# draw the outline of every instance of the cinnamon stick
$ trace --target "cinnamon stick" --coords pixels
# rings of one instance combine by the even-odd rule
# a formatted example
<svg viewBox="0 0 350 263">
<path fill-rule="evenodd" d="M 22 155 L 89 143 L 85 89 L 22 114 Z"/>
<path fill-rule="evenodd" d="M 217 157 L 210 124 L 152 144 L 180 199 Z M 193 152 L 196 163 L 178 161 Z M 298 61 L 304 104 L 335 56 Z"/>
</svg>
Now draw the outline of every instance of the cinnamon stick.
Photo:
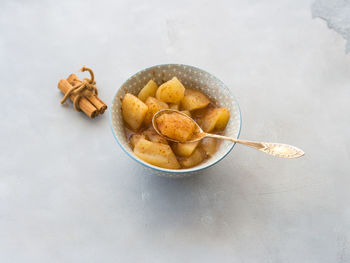
<svg viewBox="0 0 350 263">
<path fill-rule="evenodd" d="M 99 112 L 95 106 L 87 99 L 83 97 L 79 99 L 79 108 L 87 115 L 91 118 L 92 118 L 96 117 L 99 113 Z M 72 87 L 72 85 L 65 79 L 61 79 L 58 84 L 58 89 L 60 89 L 65 95 Z M 73 94 L 70 95 L 70 99 L 73 101 L 78 95 L 77 95 L 73 93 Z"/>
<path fill-rule="evenodd" d="M 107 105 L 96 96 L 94 95 L 93 95 L 85 97 L 91 102 L 91 104 L 95 106 L 100 114 L 103 114 L 106 109 L 107 109 Z M 67 79 L 68 82 L 73 86 L 81 84 L 82 82 L 75 74 L 71 74 Z"/>
</svg>

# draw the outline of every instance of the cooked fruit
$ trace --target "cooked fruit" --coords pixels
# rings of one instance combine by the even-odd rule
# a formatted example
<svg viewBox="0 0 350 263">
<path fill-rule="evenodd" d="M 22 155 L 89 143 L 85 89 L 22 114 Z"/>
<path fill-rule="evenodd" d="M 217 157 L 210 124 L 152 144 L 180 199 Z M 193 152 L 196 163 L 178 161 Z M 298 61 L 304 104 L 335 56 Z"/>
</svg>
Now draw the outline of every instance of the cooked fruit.
<svg viewBox="0 0 350 263">
<path fill-rule="evenodd" d="M 204 131 L 206 132 L 210 132 L 214 130 L 220 131 L 224 130 L 228 122 L 230 115 L 230 114 L 227 108 L 217 108 L 210 110 L 204 117 L 201 122 L 201 126 Z"/>
<path fill-rule="evenodd" d="M 185 89 L 181 82 L 175 77 L 172 78 L 172 79 L 164 83 L 157 89 L 156 94 L 156 98 L 167 103 L 173 103 L 177 104 L 183 99 L 184 95 Z"/>
<path fill-rule="evenodd" d="M 146 139 L 146 137 L 142 134 L 133 134 L 130 138 L 130 143 L 132 147 L 133 148 L 134 148 L 137 142 L 141 139 Z"/>
<path fill-rule="evenodd" d="M 205 154 L 198 148 L 196 148 L 194 152 L 188 157 L 183 158 L 180 160 L 180 164 L 185 168 L 189 168 L 194 166 L 202 162 L 205 158 Z"/>
<path fill-rule="evenodd" d="M 178 110 L 179 110 L 179 104 L 169 104 L 169 109 Z"/>
<path fill-rule="evenodd" d="M 190 111 L 186 110 L 182 110 L 184 111 L 180 111 L 190 117 L 192 117 Z"/>
<path fill-rule="evenodd" d="M 130 126 L 130 128 L 136 131 L 139 129 L 144 119 L 148 109 L 148 106 L 145 104 L 143 102 L 133 95 L 129 93 L 126 93 L 122 101 L 122 113 L 124 121 Z"/>
<path fill-rule="evenodd" d="M 144 136 L 150 141 L 159 143 L 168 144 L 167 140 L 163 137 L 158 134 L 154 129 L 152 126 L 142 132 L 143 137 Z"/>
<path fill-rule="evenodd" d="M 149 141 L 144 139 L 140 139 L 136 144 L 134 150 L 135 155 L 141 159 L 149 163 L 163 168 L 176 169 L 181 168 L 173 152 L 169 145 Z"/>
<path fill-rule="evenodd" d="M 150 80 L 141 90 L 138 95 L 138 98 L 144 102 L 145 102 L 148 97 L 154 97 L 158 88 L 157 84 L 152 80 Z"/>
<path fill-rule="evenodd" d="M 192 111 L 193 110 L 204 108 L 210 103 L 210 100 L 201 92 L 197 90 L 190 89 L 186 89 L 185 92 L 184 96 L 181 102 L 181 104 L 184 110 Z"/>
<path fill-rule="evenodd" d="M 172 148 L 175 154 L 180 156 L 187 157 L 191 155 L 194 151 L 199 143 L 199 141 L 195 141 L 197 142 L 181 143 L 174 143 L 172 146 Z"/>
<path fill-rule="evenodd" d="M 148 110 L 145 117 L 144 122 L 147 125 L 151 123 L 153 118 L 154 114 L 163 109 L 168 109 L 168 105 L 164 102 L 156 99 L 157 98 L 152 97 L 148 97 L 145 103 L 148 107 Z"/>
<path fill-rule="evenodd" d="M 166 113 L 159 116 L 156 120 L 156 124 L 161 134 L 167 137 L 178 141 L 183 142 L 187 141 L 192 135 L 195 130 L 196 127 L 194 123 L 188 118 L 187 117 L 180 114 L 173 112 L 175 113 Z"/>
<path fill-rule="evenodd" d="M 205 138 L 201 140 L 200 146 L 207 155 L 210 156 L 214 155 L 217 149 L 217 140 L 214 138 Z"/>
</svg>

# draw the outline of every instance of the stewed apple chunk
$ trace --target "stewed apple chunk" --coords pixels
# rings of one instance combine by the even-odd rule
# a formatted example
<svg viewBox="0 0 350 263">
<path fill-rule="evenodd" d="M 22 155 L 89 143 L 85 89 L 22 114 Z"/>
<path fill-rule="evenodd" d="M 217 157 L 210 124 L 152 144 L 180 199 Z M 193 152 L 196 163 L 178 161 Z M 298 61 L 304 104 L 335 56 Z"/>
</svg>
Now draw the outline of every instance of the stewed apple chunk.
<svg viewBox="0 0 350 263">
<path fill-rule="evenodd" d="M 192 117 L 191 113 L 189 112 L 191 111 L 186 110 L 182 110 L 184 111 L 180 111 L 190 117 Z"/>
<path fill-rule="evenodd" d="M 161 143 L 153 142 L 143 139 L 139 139 L 136 144 L 134 148 L 134 152 L 136 156 L 145 161 L 151 164 L 164 168 L 174 169 L 178 169 L 181 167 L 177 160 L 176 156 L 175 156 L 170 147 L 171 146 Z"/>
<path fill-rule="evenodd" d="M 205 138 L 201 140 L 200 146 L 204 151 L 207 155 L 207 156 L 211 156 L 214 155 L 217 150 L 217 140 L 214 138 Z"/>
<path fill-rule="evenodd" d="M 187 157 L 191 155 L 194 151 L 199 143 L 199 141 L 194 141 L 196 142 L 181 143 L 177 143 L 173 144 L 172 148 L 175 154 L 180 156 Z"/>
<path fill-rule="evenodd" d="M 154 129 L 152 126 L 142 132 L 143 137 L 144 136 L 150 141 L 159 143 L 168 144 L 167 140 L 163 137 L 158 134 Z"/>
<path fill-rule="evenodd" d="M 148 110 L 145 117 L 144 122 L 145 125 L 151 124 L 154 114 L 163 109 L 168 109 L 168 107 L 167 103 L 164 102 L 156 99 L 157 98 L 152 97 L 148 97 L 145 103 L 148 107 Z"/>
<path fill-rule="evenodd" d="M 169 104 L 169 109 L 178 110 L 179 110 L 179 104 Z"/>
<path fill-rule="evenodd" d="M 158 88 L 157 84 L 151 79 L 141 90 L 138 95 L 138 97 L 141 101 L 145 102 L 148 97 L 154 97 Z"/>
<path fill-rule="evenodd" d="M 129 141 L 132 147 L 134 148 L 137 142 L 141 139 L 146 139 L 145 135 L 141 134 L 134 134 L 130 137 Z"/>
<path fill-rule="evenodd" d="M 204 108 L 210 103 L 210 100 L 201 92 L 197 90 L 190 89 L 186 89 L 185 92 L 184 96 L 181 102 L 181 104 L 184 110 L 192 111 L 193 110 Z"/>
<path fill-rule="evenodd" d="M 180 164 L 185 168 L 193 167 L 193 166 L 197 165 L 202 162 L 205 158 L 205 154 L 198 148 L 196 148 L 194 152 L 188 157 L 183 158 L 180 160 Z"/>
<path fill-rule="evenodd" d="M 185 88 L 179 80 L 175 77 L 172 78 L 172 79 L 164 83 L 157 89 L 156 96 L 157 99 L 163 101 L 167 103 L 173 103 L 177 104 L 182 100 L 184 96 Z"/>
<path fill-rule="evenodd" d="M 122 108 L 122 114 L 125 122 L 135 131 L 139 129 L 143 122 L 148 109 L 148 106 L 136 97 L 130 93 L 126 93 L 122 101 L 121 110 Z"/>
<path fill-rule="evenodd" d="M 206 132 L 211 132 L 214 130 L 220 131 L 224 130 L 229 120 L 230 114 L 227 108 L 215 108 L 211 110 L 204 116 L 204 117 L 201 122 L 201 128 Z"/>
</svg>

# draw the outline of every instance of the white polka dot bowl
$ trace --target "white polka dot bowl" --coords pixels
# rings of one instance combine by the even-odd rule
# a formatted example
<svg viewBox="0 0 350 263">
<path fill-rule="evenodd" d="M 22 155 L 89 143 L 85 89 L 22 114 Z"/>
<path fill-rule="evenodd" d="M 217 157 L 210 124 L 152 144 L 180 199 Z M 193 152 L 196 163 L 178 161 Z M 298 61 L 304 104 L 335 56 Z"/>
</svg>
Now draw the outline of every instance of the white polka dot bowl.
<svg viewBox="0 0 350 263">
<path fill-rule="evenodd" d="M 124 126 L 121 109 L 121 100 L 127 92 L 136 95 L 151 78 L 159 85 L 175 76 L 179 79 L 186 88 L 197 89 L 203 92 L 213 101 L 219 106 L 228 108 L 230 112 L 230 119 L 223 135 L 239 138 L 241 126 L 241 115 L 238 103 L 232 93 L 224 83 L 208 72 L 192 66 L 177 64 L 166 64 L 164 65 L 159 65 L 144 69 L 132 76 L 119 88 L 114 97 L 110 108 L 109 115 L 110 124 L 112 132 L 116 140 L 125 153 L 152 173 L 163 176 L 175 178 L 192 175 L 216 164 L 226 156 L 233 148 L 235 144 L 229 141 L 222 141 L 215 155 L 207 159 L 200 164 L 194 167 L 186 169 L 167 169 L 152 165 L 138 158 L 133 152 L 129 144 L 124 130 Z"/>
</svg>

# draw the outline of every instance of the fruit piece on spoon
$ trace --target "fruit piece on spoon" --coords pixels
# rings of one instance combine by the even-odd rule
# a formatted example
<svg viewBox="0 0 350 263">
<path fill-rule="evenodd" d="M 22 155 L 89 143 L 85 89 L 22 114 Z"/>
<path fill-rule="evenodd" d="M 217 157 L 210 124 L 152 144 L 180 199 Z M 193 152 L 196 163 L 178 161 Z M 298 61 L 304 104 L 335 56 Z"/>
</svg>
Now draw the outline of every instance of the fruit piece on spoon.
<svg viewBox="0 0 350 263">
<path fill-rule="evenodd" d="M 157 133 L 159 131 L 162 135 L 173 140 L 181 142 L 185 142 L 189 140 L 192 136 L 195 130 L 196 126 L 194 122 L 190 119 L 176 112 L 171 112 L 167 113 L 160 114 L 155 120 L 156 128 Z"/>
<path fill-rule="evenodd" d="M 195 121 L 190 117 L 184 113 L 176 110 L 169 109 L 165 109 L 157 112 L 154 116 L 152 120 L 153 126 L 157 133 L 167 138 L 168 140 L 181 143 L 198 141 L 199 140 L 206 136 L 206 135 Z"/>
</svg>

